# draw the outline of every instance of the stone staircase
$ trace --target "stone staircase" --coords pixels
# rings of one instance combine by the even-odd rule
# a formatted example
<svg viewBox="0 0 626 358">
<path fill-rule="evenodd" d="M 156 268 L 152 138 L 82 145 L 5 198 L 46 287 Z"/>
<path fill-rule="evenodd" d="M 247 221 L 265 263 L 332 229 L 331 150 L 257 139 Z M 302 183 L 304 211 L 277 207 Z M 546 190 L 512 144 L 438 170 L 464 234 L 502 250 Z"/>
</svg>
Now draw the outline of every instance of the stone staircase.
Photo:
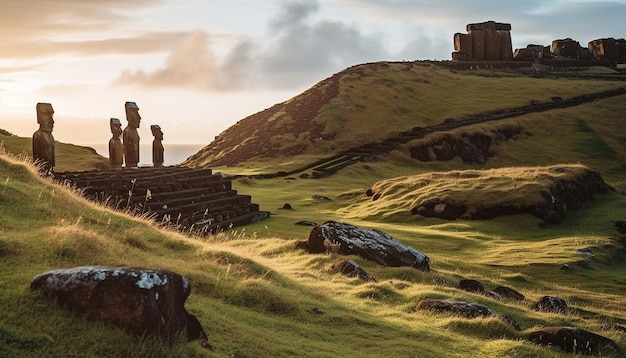
<svg viewBox="0 0 626 358">
<path fill-rule="evenodd" d="M 214 173 L 208 168 L 196 169 L 181 167 L 162 167 L 160 168 L 140 168 L 117 170 L 73 172 L 61 172 L 53 174 L 56 181 L 69 184 L 82 190 L 87 198 L 110 206 L 116 209 L 153 218 L 156 222 L 173 226 L 184 232 L 206 234 L 259 221 L 269 217 L 271 213 L 258 210 L 260 205 L 252 203 L 250 195 L 241 195 L 232 189 L 231 179 Z"/>
</svg>

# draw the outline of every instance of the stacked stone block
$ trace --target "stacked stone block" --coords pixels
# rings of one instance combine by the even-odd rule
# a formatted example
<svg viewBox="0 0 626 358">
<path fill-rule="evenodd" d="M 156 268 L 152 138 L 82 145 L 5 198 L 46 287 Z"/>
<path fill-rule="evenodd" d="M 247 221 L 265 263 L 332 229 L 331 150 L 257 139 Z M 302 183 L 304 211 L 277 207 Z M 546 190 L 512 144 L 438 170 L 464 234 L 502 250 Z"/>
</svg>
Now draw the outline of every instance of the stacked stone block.
<svg viewBox="0 0 626 358">
<path fill-rule="evenodd" d="M 454 36 L 454 45 L 455 51 L 452 55 L 453 60 L 460 61 L 507 61 L 513 59 L 512 43 L 510 33 L 511 25 L 492 21 L 482 23 L 468 24 L 466 27 L 467 34 L 457 33 Z"/>
<path fill-rule="evenodd" d="M 604 58 L 610 60 L 614 63 L 626 63 L 626 39 L 603 38 L 601 39 L 597 39 L 589 42 L 588 45 L 589 50 L 591 51 L 594 57 L 599 58 Z"/>
</svg>

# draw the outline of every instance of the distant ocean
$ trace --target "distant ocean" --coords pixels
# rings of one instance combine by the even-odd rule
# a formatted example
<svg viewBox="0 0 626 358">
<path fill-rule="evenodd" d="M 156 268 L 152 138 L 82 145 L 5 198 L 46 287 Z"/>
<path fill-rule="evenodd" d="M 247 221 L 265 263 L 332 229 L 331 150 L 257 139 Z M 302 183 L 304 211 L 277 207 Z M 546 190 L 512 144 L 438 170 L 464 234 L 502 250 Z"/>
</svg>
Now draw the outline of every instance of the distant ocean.
<svg viewBox="0 0 626 358">
<path fill-rule="evenodd" d="M 180 164 L 182 162 L 205 146 L 202 144 L 169 144 L 163 143 L 164 147 L 164 165 L 167 166 Z M 152 166 L 152 143 L 140 145 L 140 166 Z M 90 147 L 96 150 L 98 154 L 108 158 L 109 157 L 108 148 L 108 144 L 81 144 L 81 145 Z"/>
</svg>

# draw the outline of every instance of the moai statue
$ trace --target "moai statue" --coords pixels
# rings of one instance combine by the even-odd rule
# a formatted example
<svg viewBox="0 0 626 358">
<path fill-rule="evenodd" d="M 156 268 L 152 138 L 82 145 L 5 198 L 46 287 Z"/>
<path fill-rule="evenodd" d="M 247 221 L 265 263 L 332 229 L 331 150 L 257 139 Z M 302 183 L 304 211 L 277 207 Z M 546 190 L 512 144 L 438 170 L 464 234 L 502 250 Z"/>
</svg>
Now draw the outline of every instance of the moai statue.
<svg viewBox="0 0 626 358">
<path fill-rule="evenodd" d="M 163 133 L 159 125 L 152 125 L 151 130 L 154 137 L 152 149 L 153 165 L 155 167 L 162 167 L 164 160 L 164 148 L 162 143 L 163 137 Z"/>
<path fill-rule="evenodd" d="M 128 124 L 123 133 L 124 157 L 125 158 L 126 168 L 133 168 L 138 166 L 139 160 L 139 146 L 140 138 L 137 129 L 139 129 L 141 117 L 138 112 L 139 109 L 135 102 L 125 102 L 125 108 Z"/>
<path fill-rule="evenodd" d="M 33 134 L 32 143 L 34 161 L 41 163 L 43 171 L 52 171 L 55 165 L 55 142 L 52 133 L 54 125 L 54 121 L 53 117 L 54 111 L 50 103 L 37 103 L 36 107 L 37 117 L 37 121 L 39 124 L 39 129 Z"/>
<path fill-rule="evenodd" d="M 110 118 L 110 126 L 112 137 L 109 142 L 109 157 L 110 167 L 113 169 L 121 169 L 124 161 L 124 146 L 122 142 L 121 137 L 123 132 L 121 126 L 121 121 L 117 118 Z"/>
</svg>

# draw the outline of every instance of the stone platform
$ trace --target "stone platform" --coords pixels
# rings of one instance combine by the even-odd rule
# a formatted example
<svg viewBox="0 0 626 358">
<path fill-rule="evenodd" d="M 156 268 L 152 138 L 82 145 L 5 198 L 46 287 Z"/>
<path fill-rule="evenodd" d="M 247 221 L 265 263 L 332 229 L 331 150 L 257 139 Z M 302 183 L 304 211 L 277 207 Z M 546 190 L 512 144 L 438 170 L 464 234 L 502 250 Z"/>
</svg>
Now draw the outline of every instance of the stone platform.
<svg viewBox="0 0 626 358">
<path fill-rule="evenodd" d="M 238 194 L 232 187 L 231 179 L 218 174 L 213 174 L 211 169 L 206 168 L 200 169 L 174 167 L 138 168 L 116 170 L 72 172 L 58 172 L 53 174 L 56 181 L 69 184 L 81 189 L 87 198 L 110 206 L 118 210 L 153 218 L 156 222 L 171 225 L 184 232 L 207 234 L 259 221 L 270 217 L 270 212 L 259 211 L 259 205 L 251 202 L 251 196 Z"/>
</svg>

